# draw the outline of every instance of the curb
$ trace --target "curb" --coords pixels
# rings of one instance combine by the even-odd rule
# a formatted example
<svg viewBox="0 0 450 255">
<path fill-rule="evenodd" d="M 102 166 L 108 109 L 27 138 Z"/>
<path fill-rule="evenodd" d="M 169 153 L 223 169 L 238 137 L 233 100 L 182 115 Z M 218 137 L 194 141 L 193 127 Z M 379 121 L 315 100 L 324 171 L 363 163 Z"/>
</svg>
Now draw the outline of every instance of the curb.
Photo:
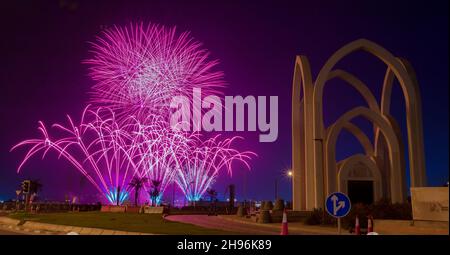
<svg viewBox="0 0 450 255">
<path fill-rule="evenodd" d="M 22 233 L 28 233 L 54 235 L 62 235 L 66 234 L 70 232 L 75 232 L 81 235 L 156 235 L 151 233 L 136 232 L 132 232 L 106 229 L 85 227 L 81 227 L 65 225 L 61 225 L 45 223 L 30 221 L 26 221 L 21 225 L 19 225 L 22 221 L 13 219 L 6 217 L 0 217 L 0 228 L 3 227 L 6 229 Z"/>
<path fill-rule="evenodd" d="M 20 221 L 21 220 L 17 220 L 7 217 L 2 217 L 4 216 L 0 217 L 0 224 L 9 225 L 17 225 L 15 226 L 19 225 Z"/>
</svg>

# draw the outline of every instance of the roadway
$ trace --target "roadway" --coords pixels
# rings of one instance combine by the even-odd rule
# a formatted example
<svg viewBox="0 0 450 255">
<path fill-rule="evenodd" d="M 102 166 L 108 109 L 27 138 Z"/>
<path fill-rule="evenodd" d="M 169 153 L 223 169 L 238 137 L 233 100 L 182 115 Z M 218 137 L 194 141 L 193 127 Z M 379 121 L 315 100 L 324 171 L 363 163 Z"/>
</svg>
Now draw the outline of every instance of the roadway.
<svg viewBox="0 0 450 255">
<path fill-rule="evenodd" d="M 277 224 L 274 224 L 271 226 L 263 224 L 259 225 L 240 222 L 230 220 L 220 217 L 216 216 L 198 215 L 171 215 L 164 218 L 170 221 L 173 221 L 191 224 L 206 228 L 214 229 L 218 229 L 228 231 L 234 233 L 248 234 L 265 235 L 279 235 L 281 230 L 281 223 Z M 290 234 L 299 235 L 303 235 L 318 234 L 302 229 L 289 229 Z"/>
</svg>

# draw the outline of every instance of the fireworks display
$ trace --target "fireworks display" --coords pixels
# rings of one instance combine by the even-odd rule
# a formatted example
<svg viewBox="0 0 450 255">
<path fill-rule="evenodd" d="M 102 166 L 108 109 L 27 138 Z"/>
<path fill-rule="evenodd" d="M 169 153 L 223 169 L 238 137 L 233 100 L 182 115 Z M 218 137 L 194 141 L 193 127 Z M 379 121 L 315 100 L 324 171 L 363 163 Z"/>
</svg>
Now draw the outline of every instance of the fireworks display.
<svg viewBox="0 0 450 255">
<path fill-rule="evenodd" d="M 131 25 L 124 27 L 115 27 L 104 32 L 93 45 L 93 57 L 85 62 L 90 65 L 90 75 L 96 82 L 92 89 L 92 105 L 85 108 L 77 125 L 69 115 L 67 125 L 52 124 L 52 135 L 42 121 L 38 123 L 42 138 L 22 141 L 12 148 L 27 147 L 28 150 L 18 168 L 18 173 L 27 161 L 35 155 L 42 152 L 42 159 L 51 151 L 57 152 L 59 158 L 64 158 L 74 166 L 104 197 L 109 204 L 119 205 L 129 198 L 131 180 L 136 177 L 145 180 L 144 190 L 152 202 L 159 204 L 167 186 L 175 182 L 189 201 L 198 201 L 215 181 L 220 171 L 225 170 L 231 175 L 233 162 L 241 162 L 250 169 L 247 161 L 257 154 L 248 151 L 242 152 L 232 148 L 232 143 L 237 137 L 222 139 L 218 136 L 205 140 L 200 133 L 179 131 L 171 128 L 168 120 L 170 100 L 175 96 L 190 96 L 193 88 L 201 88 L 206 95 L 220 93 L 219 88 L 223 86 L 222 73 L 211 70 L 216 66 L 217 61 L 208 61 L 208 53 L 186 33 L 177 36 L 174 28 L 170 29 L 155 25 Z"/>
<path fill-rule="evenodd" d="M 201 48 L 201 44 L 193 40 L 187 31 L 177 36 L 175 28 L 168 28 L 152 24 L 146 25 L 140 24 L 131 24 L 125 27 L 115 27 L 105 30 L 95 43 L 93 43 L 93 57 L 85 61 L 89 66 L 91 78 L 97 82 L 93 87 L 91 102 L 96 105 L 107 106 L 114 110 L 119 117 L 133 115 L 140 119 L 150 113 L 167 114 L 170 101 L 173 97 L 182 95 L 192 99 L 192 88 L 200 88 L 205 95 L 219 93 L 218 89 L 224 85 L 222 72 L 212 71 L 218 62 L 208 60 L 209 53 Z"/>
<path fill-rule="evenodd" d="M 134 175 L 138 173 L 129 153 L 129 143 L 131 140 L 130 134 L 126 132 L 118 126 L 113 112 L 101 108 L 96 111 L 90 110 L 88 106 L 83 113 L 79 125 L 75 124 L 71 117 L 67 116 L 69 125 L 55 124 L 52 125 L 58 133 L 51 135 L 57 138 L 51 138 L 48 130 L 42 121 L 39 128 L 43 138 L 26 140 L 13 147 L 12 150 L 22 146 L 31 146 L 28 152 L 18 168 L 18 173 L 24 164 L 35 154 L 42 152 L 43 159 L 51 149 L 58 153 L 58 158 L 64 157 L 67 160 L 94 185 L 96 189 L 102 193 L 108 201 L 114 204 L 122 202 L 128 195 L 127 191 L 125 190 L 127 183 Z M 108 117 L 101 117 L 109 115 Z"/>
<path fill-rule="evenodd" d="M 232 172 L 232 165 L 233 161 L 239 161 L 246 165 L 250 170 L 250 167 L 247 162 L 251 157 L 257 155 L 252 152 L 241 152 L 231 147 L 233 141 L 239 137 L 235 137 L 228 139 L 220 140 L 218 135 L 205 141 L 198 145 L 189 147 L 191 150 L 182 167 L 178 168 L 178 172 L 176 182 L 183 192 L 188 201 L 198 201 L 211 186 L 216 179 L 218 174 L 221 169 L 226 169 L 231 176 Z"/>
</svg>

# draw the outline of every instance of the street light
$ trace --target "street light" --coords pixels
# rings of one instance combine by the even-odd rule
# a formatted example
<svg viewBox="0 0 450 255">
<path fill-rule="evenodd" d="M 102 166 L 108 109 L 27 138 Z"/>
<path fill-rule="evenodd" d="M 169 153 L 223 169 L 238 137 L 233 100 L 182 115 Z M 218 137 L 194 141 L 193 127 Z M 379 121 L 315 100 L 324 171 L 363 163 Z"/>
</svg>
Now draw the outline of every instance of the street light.
<svg viewBox="0 0 450 255">
<path fill-rule="evenodd" d="M 324 143 L 323 145 L 324 141 L 322 138 L 315 138 L 312 140 L 320 142 L 322 154 L 321 156 L 322 164 L 322 169 L 324 169 Z M 322 205 L 322 217 L 324 220 L 326 215 L 325 212 L 325 200 L 323 200 Z M 325 187 L 325 180 L 322 175 L 322 186 Z M 323 193 L 322 195 L 324 195 Z"/>
<path fill-rule="evenodd" d="M 286 177 L 291 178 L 293 174 L 292 170 L 288 169 L 286 170 L 284 170 L 284 172 L 282 176 L 279 176 L 282 177 Z M 278 177 L 275 177 L 275 200 L 279 199 L 278 198 L 278 181 L 279 177 Z"/>
</svg>

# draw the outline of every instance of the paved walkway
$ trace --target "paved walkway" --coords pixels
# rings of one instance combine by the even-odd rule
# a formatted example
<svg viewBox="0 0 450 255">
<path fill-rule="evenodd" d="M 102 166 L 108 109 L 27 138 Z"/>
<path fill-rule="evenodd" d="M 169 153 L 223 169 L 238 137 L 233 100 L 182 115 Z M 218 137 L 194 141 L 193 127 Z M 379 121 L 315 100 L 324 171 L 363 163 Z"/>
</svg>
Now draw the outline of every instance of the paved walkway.
<svg viewBox="0 0 450 255">
<path fill-rule="evenodd" d="M 172 215 L 165 218 L 168 220 L 196 225 L 207 228 L 218 229 L 235 233 L 269 235 L 279 235 L 281 230 L 281 223 L 261 224 L 248 220 L 240 219 L 236 216 L 218 216 L 196 215 Z M 337 234 L 336 228 L 318 227 L 303 227 L 299 225 L 294 227 L 293 223 L 289 223 L 289 234 L 298 235 L 332 234 Z"/>
<path fill-rule="evenodd" d="M 217 216 L 197 215 L 173 215 L 169 216 L 166 216 L 165 219 L 178 222 L 187 223 L 195 225 L 206 228 L 223 230 L 228 231 L 234 233 L 251 234 L 270 235 L 279 234 L 279 231 L 274 231 L 266 228 L 258 227 L 254 227 L 250 228 L 247 226 L 239 223 L 227 221 Z"/>
</svg>

